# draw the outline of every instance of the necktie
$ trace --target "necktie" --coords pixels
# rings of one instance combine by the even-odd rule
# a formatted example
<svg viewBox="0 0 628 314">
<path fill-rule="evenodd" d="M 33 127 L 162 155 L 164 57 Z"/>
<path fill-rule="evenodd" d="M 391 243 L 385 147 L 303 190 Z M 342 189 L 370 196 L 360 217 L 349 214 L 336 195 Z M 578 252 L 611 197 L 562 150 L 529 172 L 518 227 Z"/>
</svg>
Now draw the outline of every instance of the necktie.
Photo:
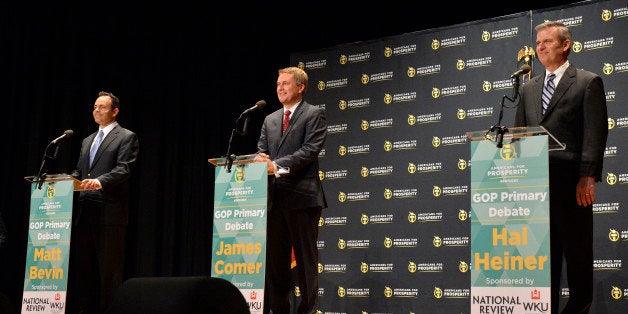
<svg viewBox="0 0 628 314">
<path fill-rule="evenodd" d="M 290 118 L 290 110 L 286 110 L 284 114 L 284 118 L 282 128 L 282 134 L 285 133 L 286 130 L 288 126 Z"/>
<path fill-rule="evenodd" d="M 552 96 L 555 87 L 553 79 L 557 76 L 553 73 L 550 73 L 548 76 L 547 84 L 544 86 L 542 96 L 542 111 L 544 115 L 545 113 Z"/>
<path fill-rule="evenodd" d="M 89 162 L 90 160 L 90 166 L 92 165 L 94 157 L 97 151 L 102 139 L 104 134 L 102 130 L 100 130 L 96 137 L 90 150 L 90 157 Z"/>
</svg>

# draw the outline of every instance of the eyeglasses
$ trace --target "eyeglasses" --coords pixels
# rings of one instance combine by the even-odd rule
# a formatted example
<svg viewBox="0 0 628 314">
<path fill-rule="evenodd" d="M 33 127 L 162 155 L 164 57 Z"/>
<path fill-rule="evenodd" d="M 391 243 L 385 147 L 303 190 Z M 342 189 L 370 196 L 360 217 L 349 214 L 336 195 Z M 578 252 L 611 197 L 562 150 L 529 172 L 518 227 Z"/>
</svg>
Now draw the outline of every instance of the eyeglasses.
<svg viewBox="0 0 628 314">
<path fill-rule="evenodd" d="M 93 108 L 95 110 L 103 111 L 107 111 L 111 109 L 111 107 L 106 105 L 94 105 Z"/>
</svg>

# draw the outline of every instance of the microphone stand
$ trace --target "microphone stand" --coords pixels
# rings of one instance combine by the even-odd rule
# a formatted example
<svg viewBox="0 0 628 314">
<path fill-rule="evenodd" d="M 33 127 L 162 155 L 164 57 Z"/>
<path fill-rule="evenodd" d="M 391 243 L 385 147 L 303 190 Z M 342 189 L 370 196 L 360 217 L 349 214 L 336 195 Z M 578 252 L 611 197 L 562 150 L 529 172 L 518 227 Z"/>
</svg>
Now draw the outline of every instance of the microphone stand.
<svg viewBox="0 0 628 314">
<path fill-rule="evenodd" d="M 242 131 L 239 131 L 237 128 L 239 122 L 243 116 L 243 114 L 241 114 L 238 118 L 235 123 L 235 127 L 232 130 L 228 144 L 228 148 L 227 152 L 225 156 L 227 161 L 227 173 L 230 173 L 234 161 L 236 157 L 236 155 L 231 153 L 231 147 L 234 136 L 234 134 L 237 134 L 242 136 L 246 134 L 249 119 L 247 114 L 245 117 L 244 123 Z"/>
<path fill-rule="evenodd" d="M 34 178 L 33 182 L 37 183 L 37 188 L 40 190 L 47 175 L 47 174 L 43 172 L 45 164 L 47 159 L 53 160 L 57 158 L 57 156 L 59 149 L 59 145 L 57 144 L 54 155 L 49 157 L 48 152 L 49 149 L 53 143 L 51 141 L 46 147 L 40 166 L 39 170 L 37 174 Z"/>
<path fill-rule="evenodd" d="M 514 103 L 519 93 L 518 89 L 520 84 L 518 75 L 514 77 L 513 88 L 513 93 L 512 98 L 505 95 L 502 98 L 500 104 L 500 110 L 497 124 L 493 125 L 487 132 L 486 135 L 492 132 L 496 132 L 496 143 L 497 141 L 496 148 L 503 148 L 503 138 L 505 134 L 509 131 L 507 127 L 501 125 L 503 117 L 504 109 L 505 105 L 504 104 L 504 100 L 507 99 L 511 102 Z M 513 108 L 512 106 L 508 108 Z"/>
</svg>

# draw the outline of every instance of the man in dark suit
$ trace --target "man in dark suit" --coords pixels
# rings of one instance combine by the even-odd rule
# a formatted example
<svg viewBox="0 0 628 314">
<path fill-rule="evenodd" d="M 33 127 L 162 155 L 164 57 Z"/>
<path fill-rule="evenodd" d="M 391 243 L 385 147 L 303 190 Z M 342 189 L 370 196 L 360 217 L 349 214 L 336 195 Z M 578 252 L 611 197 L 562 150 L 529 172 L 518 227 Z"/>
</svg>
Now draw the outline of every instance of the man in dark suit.
<svg viewBox="0 0 628 314">
<path fill-rule="evenodd" d="M 593 223 L 592 204 L 595 199 L 595 183 L 601 180 L 604 153 L 608 132 L 607 111 L 605 93 L 602 80 L 598 75 L 575 67 L 567 59 L 572 43 L 571 31 L 560 22 L 548 21 L 537 25 L 536 51 L 538 58 L 547 70 L 522 85 L 521 96 L 515 119 L 515 126 L 543 126 L 559 141 L 567 145 L 565 150 L 549 151 L 550 227 L 552 313 L 558 313 L 560 280 L 563 258 L 565 258 L 567 279 L 569 288 L 569 301 L 561 313 L 588 313 L 592 302 L 593 294 Z M 547 81 L 553 78 L 549 85 L 555 87 L 552 94 Z M 543 98 L 549 100 L 544 110 Z"/>
<path fill-rule="evenodd" d="M 80 192 L 73 216 L 73 224 L 70 261 L 68 303 L 69 313 L 102 313 L 116 288 L 123 282 L 126 228 L 128 221 L 129 178 L 136 164 L 139 151 L 139 142 L 136 134 L 118 124 L 116 118 L 120 111 L 120 102 L 116 96 L 107 92 L 100 92 L 92 110 L 94 119 L 100 129 L 83 140 L 76 170 L 71 175 L 81 181 L 81 186 L 84 190 Z"/>
<path fill-rule="evenodd" d="M 291 250 L 294 249 L 301 299 L 296 313 L 312 313 L 318 293 L 318 250 L 317 246 L 318 224 L 322 209 L 328 207 L 318 173 L 319 169 L 318 156 L 326 139 L 327 131 L 325 111 L 304 101 L 303 96 L 307 90 L 308 78 L 306 72 L 296 66 L 278 70 L 276 91 L 283 108 L 271 113 L 265 118 L 258 143 L 259 154 L 255 160 L 268 162 L 269 173 L 277 173 L 269 176 L 268 191 L 267 241 L 266 268 L 266 287 L 267 303 L 264 311 L 271 310 L 273 314 L 290 313 Z"/>
</svg>

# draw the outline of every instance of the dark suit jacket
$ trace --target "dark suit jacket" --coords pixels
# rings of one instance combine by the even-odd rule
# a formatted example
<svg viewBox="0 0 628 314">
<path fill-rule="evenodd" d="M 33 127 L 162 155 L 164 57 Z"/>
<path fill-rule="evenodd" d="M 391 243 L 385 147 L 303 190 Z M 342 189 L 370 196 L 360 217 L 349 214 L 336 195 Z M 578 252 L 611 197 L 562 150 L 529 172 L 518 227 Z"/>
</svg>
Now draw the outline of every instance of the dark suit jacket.
<svg viewBox="0 0 628 314">
<path fill-rule="evenodd" d="M 258 143 L 258 150 L 269 155 L 276 164 L 282 167 L 290 169 L 290 173 L 277 178 L 269 175 L 269 194 L 268 209 L 298 209 L 316 207 L 326 208 L 327 204 L 318 173 L 319 169 L 318 156 L 326 139 L 327 129 L 325 110 L 302 101 L 293 114 L 286 132 L 282 137 L 283 108 L 271 113 L 265 118 Z"/>
<path fill-rule="evenodd" d="M 88 214 L 87 209 L 81 208 L 74 215 L 74 220 L 80 220 L 85 215 L 89 215 L 90 223 L 95 223 L 113 225 L 126 225 L 128 221 L 129 176 L 136 164 L 139 151 L 139 142 L 136 134 L 129 130 L 117 125 L 111 131 L 103 140 L 94 158 L 92 167 L 89 166 L 89 153 L 91 144 L 97 134 L 97 131 L 83 140 L 76 170 L 71 175 L 79 180 L 88 179 L 98 179 L 102 186 L 102 190 L 90 191 L 81 191 L 79 195 L 79 202 L 91 207 Z"/>
<path fill-rule="evenodd" d="M 601 180 L 603 160 L 608 131 L 607 110 L 603 83 L 601 78 L 594 73 L 580 69 L 570 65 L 566 70 L 556 88 L 546 113 L 542 114 L 541 96 L 546 72 L 532 78 L 521 87 L 520 99 L 515 119 L 515 126 L 543 126 L 559 141 L 566 144 L 566 149 L 562 151 L 549 151 L 550 161 L 561 161 L 579 163 L 579 169 L 580 175 L 589 175 L 595 177 L 597 182 Z"/>
</svg>

